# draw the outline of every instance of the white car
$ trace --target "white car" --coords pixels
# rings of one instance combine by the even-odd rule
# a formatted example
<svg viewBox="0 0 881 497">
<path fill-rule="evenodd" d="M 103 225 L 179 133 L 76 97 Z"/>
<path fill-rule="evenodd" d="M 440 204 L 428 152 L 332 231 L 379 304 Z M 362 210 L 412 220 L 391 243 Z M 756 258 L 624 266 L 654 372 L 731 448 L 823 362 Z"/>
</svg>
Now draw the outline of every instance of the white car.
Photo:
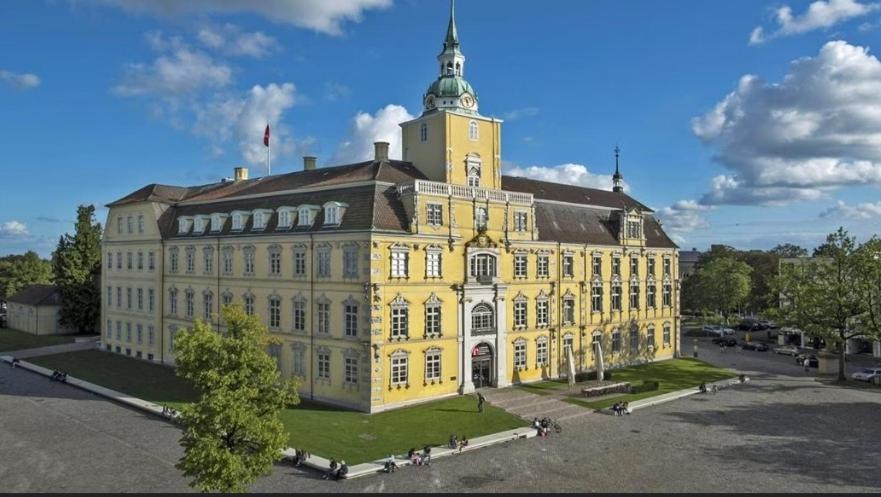
<svg viewBox="0 0 881 497">
<path fill-rule="evenodd" d="M 854 380 L 871 382 L 876 377 L 881 376 L 881 368 L 865 368 L 861 370 L 853 373 L 852 372 L 851 378 Z"/>
<path fill-rule="evenodd" d="M 722 327 L 721 325 L 704 325 L 702 329 L 704 333 L 710 334 L 721 337 L 722 336 L 727 336 L 734 335 L 734 330 L 729 328 Z"/>
<path fill-rule="evenodd" d="M 793 356 L 799 355 L 799 350 L 797 347 L 790 345 L 787 345 L 774 348 L 773 351 L 776 354 L 783 354 Z"/>
</svg>

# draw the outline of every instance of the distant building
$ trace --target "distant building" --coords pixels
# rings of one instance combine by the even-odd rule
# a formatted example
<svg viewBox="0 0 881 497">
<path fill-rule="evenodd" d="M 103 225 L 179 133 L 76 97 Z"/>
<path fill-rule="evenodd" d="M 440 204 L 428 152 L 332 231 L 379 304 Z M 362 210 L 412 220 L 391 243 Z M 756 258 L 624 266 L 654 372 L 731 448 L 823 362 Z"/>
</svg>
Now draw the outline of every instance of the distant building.
<svg viewBox="0 0 881 497">
<path fill-rule="evenodd" d="M 679 251 L 679 277 L 680 281 L 685 279 L 693 273 L 698 262 L 703 253 L 693 248 L 691 251 Z"/>
<path fill-rule="evenodd" d="M 57 335 L 75 333 L 75 329 L 67 328 L 60 323 L 61 299 L 60 289 L 53 285 L 37 284 L 28 287 L 8 298 L 7 307 L 8 320 L 7 327 L 36 335 Z"/>
</svg>

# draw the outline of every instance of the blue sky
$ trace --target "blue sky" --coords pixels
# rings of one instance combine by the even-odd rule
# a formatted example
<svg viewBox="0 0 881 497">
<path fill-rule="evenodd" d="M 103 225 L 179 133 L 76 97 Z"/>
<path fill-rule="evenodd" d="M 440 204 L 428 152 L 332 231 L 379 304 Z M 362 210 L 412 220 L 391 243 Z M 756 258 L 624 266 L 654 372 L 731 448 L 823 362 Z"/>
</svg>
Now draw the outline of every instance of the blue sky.
<svg viewBox="0 0 881 497">
<path fill-rule="evenodd" d="M 684 249 L 723 242 L 741 248 L 768 248 L 787 241 L 812 247 L 840 224 L 865 239 L 881 224 L 881 64 L 873 51 L 881 43 L 881 5 L 862 0 L 708 2 L 704 1 L 458 0 L 457 21 L 466 61 L 465 76 L 479 93 L 481 113 L 503 118 L 503 158 L 508 172 L 596 186 L 608 185 L 616 143 L 622 148 L 622 169 L 629 192 L 655 210 Z M 0 255 L 32 249 L 48 256 L 61 233 L 71 230 L 77 203 L 95 203 L 104 223 L 104 205 L 148 183 L 199 184 L 217 180 L 243 164 L 262 175 L 262 122 L 274 123 L 273 173 L 300 170 L 302 155 L 317 154 L 320 166 L 360 160 L 375 139 L 397 139 L 397 122 L 421 112 L 421 96 L 434 77 L 449 10 L 448 0 L 289 0 L 243 1 L 97 0 L 9 1 L 0 2 L 0 169 L 4 178 L 0 204 Z"/>
</svg>

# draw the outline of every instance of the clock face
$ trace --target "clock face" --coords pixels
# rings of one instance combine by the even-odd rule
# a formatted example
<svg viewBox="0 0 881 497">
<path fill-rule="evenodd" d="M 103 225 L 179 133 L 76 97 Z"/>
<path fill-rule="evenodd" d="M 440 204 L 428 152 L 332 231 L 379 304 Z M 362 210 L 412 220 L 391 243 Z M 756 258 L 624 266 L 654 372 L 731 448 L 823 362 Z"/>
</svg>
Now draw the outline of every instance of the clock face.
<svg viewBox="0 0 881 497">
<path fill-rule="evenodd" d="M 474 98 L 470 95 L 466 93 L 461 99 L 461 101 L 464 107 L 469 108 L 473 107 L 475 102 L 474 103 Z"/>
<path fill-rule="evenodd" d="M 433 109 L 435 106 L 435 99 L 434 95 L 428 95 L 425 102 L 425 105 L 427 109 Z"/>
</svg>

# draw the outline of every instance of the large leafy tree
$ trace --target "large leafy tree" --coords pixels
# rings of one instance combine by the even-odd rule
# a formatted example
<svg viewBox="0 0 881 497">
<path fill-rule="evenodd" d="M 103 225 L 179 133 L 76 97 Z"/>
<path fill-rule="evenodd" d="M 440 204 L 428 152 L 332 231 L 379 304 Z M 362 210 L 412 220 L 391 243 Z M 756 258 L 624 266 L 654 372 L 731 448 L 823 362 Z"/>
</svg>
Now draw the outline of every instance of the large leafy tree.
<svg viewBox="0 0 881 497">
<path fill-rule="evenodd" d="M 731 313 L 744 303 L 749 294 L 750 288 L 750 274 L 752 270 L 750 266 L 734 257 L 726 255 L 712 258 L 707 262 L 701 265 L 689 279 L 694 279 L 696 281 L 690 282 L 689 291 L 692 304 L 701 311 L 710 311 L 720 313 L 727 323 Z"/>
<path fill-rule="evenodd" d="M 101 241 L 102 231 L 101 224 L 96 222 L 94 218 L 95 207 L 91 205 L 80 205 L 77 210 L 77 218 L 74 235 L 66 234 L 60 237 L 58 245 L 53 257 L 53 266 L 55 282 L 60 288 L 62 298 L 61 323 L 78 329 L 81 333 L 92 332 L 96 329 L 100 315 L 100 299 Z"/>
<path fill-rule="evenodd" d="M 846 340 L 872 332 L 864 325 L 870 315 L 870 299 L 866 289 L 872 287 L 871 278 L 880 273 L 868 265 L 868 250 L 858 250 L 855 240 L 842 228 L 829 235 L 822 246 L 822 255 L 798 264 L 782 264 L 778 284 L 781 296 L 781 313 L 786 321 L 815 336 L 823 338 L 839 352 L 839 380 L 845 380 Z"/>
<path fill-rule="evenodd" d="M 867 333 L 877 339 L 881 339 L 881 239 L 876 236 L 860 246 L 857 253 L 859 270 L 862 277 L 862 293 L 866 301 L 867 312 L 860 325 Z"/>
<path fill-rule="evenodd" d="M 24 254 L 18 255 L 11 255 L 0 258 L 0 300 L 4 300 L 32 284 L 45 284 L 52 283 L 53 279 L 52 266 L 51 262 L 40 258 L 36 252 L 29 251 Z"/>
<path fill-rule="evenodd" d="M 808 250 L 796 244 L 786 243 L 780 244 L 769 251 L 779 257 L 786 258 L 804 257 L 808 255 Z"/>
<path fill-rule="evenodd" d="M 777 272 L 780 257 L 772 251 L 753 250 L 740 253 L 739 259 L 751 267 L 749 294 L 744 302 L 745 307 L 753 313 L 766 313 L 768 309 L 772 309 L 778 306 L 778 295 L 772 290 L 772 281 Z"/>
<path fill-rule="evenodd" d="M 181 333 L 175 340 L 175 356 L 178 375 L 193 383 L 201 393 L 200 400 L 181 409 L 181 419 L 186 427 L 181 442 L 185 454 L 176 466 L 187 476 L 192 478 L 191 485 L 205 492 L 242 492 L 258 477 L 269 473 L 274 462 L 280 459 L 286 440 L 286 434 L 279 416 L 280 410 L 299 402 L 296 380 L 281 380 L 275 360 L 265 351 L 274 341 L 268 336 L 265 326 L 254 316 L 248 316 L 240 305 L 222 308 L 223 327 L 219 333 L 203 322 L 197 321 L 194 327 Z"/>
</svg>

